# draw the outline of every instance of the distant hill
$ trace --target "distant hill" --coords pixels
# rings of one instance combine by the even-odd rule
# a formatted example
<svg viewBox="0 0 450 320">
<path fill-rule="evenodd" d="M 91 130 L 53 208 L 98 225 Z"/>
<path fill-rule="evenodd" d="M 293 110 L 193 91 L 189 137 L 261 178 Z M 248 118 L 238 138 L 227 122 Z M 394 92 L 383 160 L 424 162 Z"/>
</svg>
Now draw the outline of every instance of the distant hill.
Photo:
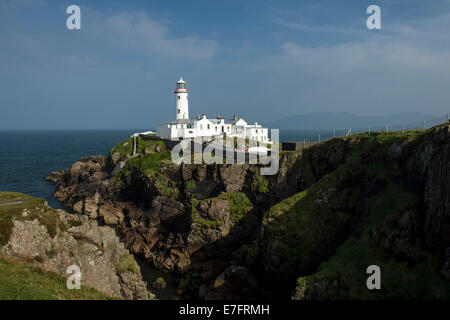
<svg viewBox="0 0 450 320">
<path fill-rule="evenodd" d="M 418 123 L 424 120 L 428 120 L 438 117 L 435 115 L 423 113 L 409 112 L 376 116 L 357 115 L 349 113 L 334 113 L 326 111 L 319 111 L 302 115 L 296 115 L 288 116 L 267 124 L 268 128 L 291 129 L 314 130 L 356 128 L 363 128 L 369 126 L 369 125 L 374 126 L 397 125 L 414 123 Z"/>
</svg>

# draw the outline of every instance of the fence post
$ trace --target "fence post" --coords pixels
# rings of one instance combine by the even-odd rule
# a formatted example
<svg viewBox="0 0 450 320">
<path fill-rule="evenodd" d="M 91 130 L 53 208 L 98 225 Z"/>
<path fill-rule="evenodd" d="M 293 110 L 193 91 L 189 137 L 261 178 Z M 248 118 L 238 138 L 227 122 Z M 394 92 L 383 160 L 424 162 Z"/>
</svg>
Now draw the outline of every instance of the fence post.
<svg viewBox="0 0 450 320">
<path fill-rule="evenodd" d="M 388 125 L 386 125 L 386 133 L 388 133 Z"/>
<path fill-rule="evenodd" d="M 371 125 L 369 123 L 369 131 L 368 132 L 370 136 L 371 133 Z"/>
<path fill-rule="evenodd" d="M 426 123 L 424 119 L 423 121 L 423 129 L 425 129 L 426 125 Z"/>
<path fill-rule="evenodd" d="M 336 137 L 336 129 L 334 129 L 333 137 Z M 449 117 L 449 122 L 450 120 L 450 119 Z M 450 117 L 450 113 L 449 116 Z"/>
<path fill-rule="evenodd" d="M 306 145 L 306 139 L 304 139 L 304 145 L 303 143 L 305 149 Z"/>
<path fill-rule="evenodd" d="M 319 144 L 321 141 L 321 135 L 320 134 L 318 135 L 319 139 Z"/>
<path fill-rule="evenodd" d="M 347 133 L 346 136 L 347 138 L 347 136 L 351 136 L 351 130 L 353 129 L 350 128 Z"/>
<path fill-rule="evenodd" d="M 405 132 L 405 124 L 403 124 L 402 129 L 402 134 L 406 133 Z"/>
<path fill-rule="evenodd" d="M 450 121 L 450 113 L 447 114 L 448 120 L 449 123 Z"/>
</svg>

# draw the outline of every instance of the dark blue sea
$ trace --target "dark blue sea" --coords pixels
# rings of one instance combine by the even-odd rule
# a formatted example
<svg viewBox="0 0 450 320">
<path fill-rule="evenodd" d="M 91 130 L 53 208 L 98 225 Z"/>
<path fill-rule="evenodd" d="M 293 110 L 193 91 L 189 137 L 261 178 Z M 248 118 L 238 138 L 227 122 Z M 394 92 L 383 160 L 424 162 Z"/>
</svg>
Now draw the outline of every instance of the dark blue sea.
<svg viewBox="0 0 450 320">
<path fill-rule="evenodd" d="M 43 179 L 53 171 L 68 168 L 82 157 L 93 155 L 107 155 L 110 149 L 120 142 L 124 140 L 137 130 L 88 130 L 84 131 L 0 131 L 0 191 L 15 191 L 46 199 L 53 208 L 65 208 L 53 196 L 55 185 Z M 280 141 L 315 141 L 321 132 L 297 130 L 280 130 Z M 324 131 L 321 138 L 325 137 Z"/>
<path fill-rule="evenodd" d="M 82 157 L 93 155 L 107 155 L 110 149 L 119 142 L 124 140 L 132 134 L 134 130 L 104 130 L 100 131 L 0 131 L 0 190 L 14 191 L 28 194 L 33 196 L 45 198 L 53 208 L 64 208 L 53 196 L 55 184 L 43 180 L 50 172 L 67 168 Z"/>
</svg>

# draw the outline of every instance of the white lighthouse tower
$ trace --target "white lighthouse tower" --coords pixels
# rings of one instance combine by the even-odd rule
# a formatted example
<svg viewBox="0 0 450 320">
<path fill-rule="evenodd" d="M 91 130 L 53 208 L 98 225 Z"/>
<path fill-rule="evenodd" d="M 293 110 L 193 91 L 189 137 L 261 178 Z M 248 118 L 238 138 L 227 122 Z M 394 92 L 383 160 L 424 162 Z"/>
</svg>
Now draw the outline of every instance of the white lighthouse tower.
<svg viewBox="0 0 450 320">
<path fill-rule="evenodd" d="M 186 82 L 181 78 L 180 79 L 177 83 L 177 88 L 174 90 L 176 103 L 176 118 L 177 120 L 184 119 L 189 119 L 188 104 L 188 93 L 189 91 L 186 86 Z"/>
</svg>

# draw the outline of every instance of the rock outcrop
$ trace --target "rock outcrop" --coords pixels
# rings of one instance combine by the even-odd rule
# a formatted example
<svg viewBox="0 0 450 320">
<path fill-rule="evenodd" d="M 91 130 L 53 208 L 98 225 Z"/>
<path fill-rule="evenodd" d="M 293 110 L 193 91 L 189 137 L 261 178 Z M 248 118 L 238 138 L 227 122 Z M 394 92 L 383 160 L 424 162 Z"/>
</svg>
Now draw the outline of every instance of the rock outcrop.
<svg viewBox="0 0 450 320">
<path fill-rule="evenodd" d="M 158 269 L 179 276 L 179 288 L 186 296 L 213 299 L 236 297 L 292 297 L 304 299 L 380 297 L 366 294 L 363 278 L 367 275 L 354 267 L 363 268 L 370 255 L 376 256 L 378 262 L 395 275 L 404 262 L 414 276 L 423 272 L 424 264 L 435 268 L 429 275 L 447 291 L 448 257 L 443 253 L 450 245 L 449 181 L 450 177 L 450 126 L 446 124 L 421 133 L 366 134 L 330 140 L 301 151 L 281 153 L 279 172 L 273 176 L 259 176 L 259 165 L 193 165 L 187 164 L 175 165 L 167 162 L 166 148 L 159 141 L 141 146 L 141 153 L 135 158 L 120 153 L 117 146 L 107 158 L 93 157 L 81 160 L 65 171 L 52 173 L 48 179 L 58 184 L 55 196 L 75 211 L 115 228 L 128 249 Z M 413 297 L 433 297 L 437 294 L 431 291 L 423 296 L 418 291 L 409 294 Z M 392 293 L 388 296 L 392 298 L 409 297 L 405 292 Z M 358 275 L 358 285 L 348 279 L 352 271 Z M 399 276 L 394 287 L 404 288 Z M 361 258 L 354 260 L 347 257 L 353 254 Z"/>
<path fill-rule="evenodd" d="M 112 297 L 128 299 L 147 299 L 146 283 L 142 279 L 139 267 L 129 252 L 119 240 L 113 229 L 107 226 L 99 226 L 95 220 L 88 219 L 86 216 L 69 214 L 62 210 L 56 210 L 49 208 L 44 202 L 39 202 L 38 206 L 29 208 L 24 207 L 23 211 L 12 218 L 8 242 L 0 249 L 3 254 L 14 258 L 31 262 L 41 269 L 59 274 L 67 278 L 67 267 L 74 265 L 79 267 L 82 273 L 81 285 L 91 287 Z"/>
</svg>

